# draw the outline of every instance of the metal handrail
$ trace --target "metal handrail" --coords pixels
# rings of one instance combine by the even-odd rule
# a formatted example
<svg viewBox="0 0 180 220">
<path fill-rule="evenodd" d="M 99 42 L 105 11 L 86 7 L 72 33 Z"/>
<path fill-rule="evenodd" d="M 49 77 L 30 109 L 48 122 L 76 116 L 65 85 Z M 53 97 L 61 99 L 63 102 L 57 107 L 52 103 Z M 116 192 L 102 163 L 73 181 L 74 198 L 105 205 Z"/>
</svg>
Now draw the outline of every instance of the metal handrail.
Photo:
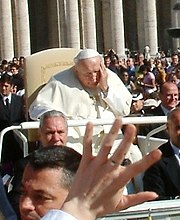
<svg viewBox="0 0 180 220">
<path fill-rule="evenodd" d="M 28 139 L 27 138 L 21 131 L 17 130 L 13 130 L 13 131 L 18 138 L 22 141 L 23 147 L 23 155 L 25 158 L 28 154 Z"/>
<path fill-rule="evenodd" d="M 165 116 L 146 116 L 142 117 L 123 117 L 122 119 L 122 123 L 123 125 L 128 124 L 140 124 L 159 123 L 166 123 L 167 119 L 167 117 Z M 8 127 L 4 129 L 0 132 L 0 162 L 1 160 L 1 156 L 3 139 L 6 132 L 13 130 L 22 130 L 35 129 L 39 128 L 39 121 L 31 121 L 29 122 L 23 122 L 19 125 L 13 126 Z M 114 119 L 93 119 L 87 120 L 81 119 L 83 120 L 68 120 L 68 127 L 84 126 L 90 121 L 95 125 L 93 126 L 104 125 L 112 125 L 114 121 Z M 24 140 L 21 140 L 27 142 L 27 140 L 24 135 L 20 136 L 18 136 Z"/>
<path fill-rule="evenodd" d="M 122 211 L 108 215 L 107 215 L 102 219 L 109 220 L 116 220 L 140 218 L 147 218 L 149 214 L 155 219 L 157 219 L 153 217 L 158 217 L 158 220 L 164 220 L 169 217 L 178 215 L 177 219 L 180 219 L 180 200 L 178 199 L 174 199 L 176 200 L 166 200 L 156 201 L 146 202 L 142 204 L 134 206 Z"/>
</svg>

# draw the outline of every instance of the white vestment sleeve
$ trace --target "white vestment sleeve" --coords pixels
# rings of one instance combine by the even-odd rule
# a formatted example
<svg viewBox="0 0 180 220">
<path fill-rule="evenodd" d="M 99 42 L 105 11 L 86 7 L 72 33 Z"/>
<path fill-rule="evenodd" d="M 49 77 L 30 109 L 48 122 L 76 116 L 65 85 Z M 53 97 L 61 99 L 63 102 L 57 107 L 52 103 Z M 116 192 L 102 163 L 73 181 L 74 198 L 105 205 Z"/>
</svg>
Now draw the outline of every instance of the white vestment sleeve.
<svg viewBox="0 0 180 220">
<path fill-rule="evenodd" d="M 51 210 L 42 218 L 40 219 L 43 220 L 77 220 L 76 218 L 69 214 L 63 211 L 59 210 Z"/>
</svg>

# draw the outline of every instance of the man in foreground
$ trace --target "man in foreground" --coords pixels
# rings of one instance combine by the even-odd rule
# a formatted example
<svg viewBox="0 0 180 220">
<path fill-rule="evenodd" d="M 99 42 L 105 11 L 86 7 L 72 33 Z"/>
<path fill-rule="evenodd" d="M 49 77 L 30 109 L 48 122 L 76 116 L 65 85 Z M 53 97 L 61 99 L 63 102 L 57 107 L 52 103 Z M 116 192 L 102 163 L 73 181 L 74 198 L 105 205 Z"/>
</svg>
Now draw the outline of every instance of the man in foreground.
<svg viewBox="0 0 180 220">
<path fill-rule="evenodd" d="M 172 110 L 169 114 L 167 118 L 167 129 L 169 136 L 170 137 L 168 142 L 160 146 L 159 149 L 162 153 L 162 158 L 159 162 L 155 164 L 146 171 L 144 177 L 143 181 L 144 183 L 144 190 L 152 191 L 156 192 L 159 196 L 158 197 L 159 200 L 166 199 L 175 199 L 175 198 L 180 196 L 180 140 L 180 107 L 175 108 L 177 109 Z"/>
<path fill-rule="evenodd" d="M 58 209 L 61 207 L 65 200 L 71 187 L 74 176 L 78 168 L 81 159 L 81 155 L 77 152 L 71 148 L 62 145 L 61 147 L 57 146 L 53 146 L 39 149 L 33 152 L 29 157 L 29 161 L 24 171 L 22 182 L 20 202 L 20 211 L 22 220 L 32 219 L 36 220 L 43 216 L 51 209 Z"/>
</svg>

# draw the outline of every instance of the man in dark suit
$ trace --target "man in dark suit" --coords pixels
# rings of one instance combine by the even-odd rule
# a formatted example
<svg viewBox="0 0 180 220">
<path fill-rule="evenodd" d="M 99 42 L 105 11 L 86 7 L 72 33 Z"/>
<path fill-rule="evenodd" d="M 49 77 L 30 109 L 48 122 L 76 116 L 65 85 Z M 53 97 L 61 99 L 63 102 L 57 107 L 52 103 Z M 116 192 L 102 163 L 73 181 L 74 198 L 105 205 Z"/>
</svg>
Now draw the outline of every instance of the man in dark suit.
<svg viewBox="0 0 180 220">
<path fill-rule="evenodd" d="M 177 106 L 178 106 L 179 102 L 178 98 L 179 98 L 178 88 L 177 85 L 171 82 L 165 82 L 160 88 L 160 93 L 159 95 L 161 102 L 159 106 L 152 109 L 147 109 L 145 112 L 144 116 L 167 116 L 168 113 Z M 156 128 L 161 126 L 163 124 L 148 124 L 150 125 L 142 126 L 140 129 L 140 134 L 145 135 L 146 135 L 152 130 Z M 152 136 L 159 138 L 168 139 L 169 137 L 168 131 L 164 130 Z"/>
<path fill-rule="evenodd" d="M 2 178 L 0 176 L 0 218 L 1 220 L 1 216 L 6 220 L 17 220 L 17 218 L 14 211 L 10 205 L 7 198 L 3 184 Z"/>
<path fill-rule="evenodd" d="M 0 81 L 0 131 L 4 130 L 3 129 L 12 125 L 16 125 L 24 121 L 25 121 L 24 107 L 24 103 L 22 97 L 12 94 L 13 83 L 13 79 L 11 73 L 7 72 L 6 72 L 1 76 Z M 4 168 L 4 172 L 8 172 L 7 165 L 14 164 L 14 162 L 23 157 L 23 153 L 21 149 L 20 148 L 19 144 L 12 131 L 10 131 L 5 134 L 3 142 L 2 153 L 2 163 Z"/>
<path fill-rule="evenodd" d="M 167 128 L 170 138 L 168 142 L 160 146 L 159 149 L 162 153 L 162 157 L 161 160 L 151 167 L 146 171 L 143 180 L 144 186 L 144 190 L 157 192 L 156 193 L 160 196 L 158 198 L 159 200 L 166 199 L 172 199 L 176 198 L 180 196 L 180 107 L 177 107 L 168 114 L 167 123 Z"/>
</svg>

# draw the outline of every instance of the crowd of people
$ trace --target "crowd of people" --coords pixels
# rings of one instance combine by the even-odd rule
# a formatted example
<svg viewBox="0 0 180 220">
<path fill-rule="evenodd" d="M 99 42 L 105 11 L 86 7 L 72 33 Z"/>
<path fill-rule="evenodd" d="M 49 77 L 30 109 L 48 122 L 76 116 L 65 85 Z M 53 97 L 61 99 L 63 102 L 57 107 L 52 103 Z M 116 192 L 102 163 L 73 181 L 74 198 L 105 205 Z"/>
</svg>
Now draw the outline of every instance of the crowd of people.
<svg viewBox="0 0 180 220">
<path fill-rule="evenodd" d="M 39 149 L 31 153 L 28 157 L 24 158 L 21 151 L 16 146 L 13 155 L 10 151 L 16 140 L 13 133 L 7 137 L 3 147 L 2 156 L 2 175 L 7 172 L 14 177 L 11 183 L 12 189 L 7 191 L 8 200 L 15 211 L 17 219 L 41 219 L 45 214 L 45 219 L 52 215 L 58 216 L 61 208 L 60 215 L 70 213 L 70 219 L 94 219 L 105 214 L 120 210 L 147 200 L 156 199 L 177 198 L 180 194 L 179 160 L 180 138 L 180 114 L 179 109 L 180 67 L 179 54 L 174 53 L 170 64 L 164 57 L 144 59 L 144 54 L 138 54 L 137 59 L 130 57 L 125 60 L 118 57 L 114 50 L 109 50 L 103 56 L 93 49 L 83 49 L 74 59 L 74 66 L 53 76 L 39 92 L 36 98 L 29 108 L 29 117 L 33 120 L 40 120 L 39 137 Z M 4 114 L 0 120 L 3 128 L 25 121 L 24 100 L 24 95 L 16 85 L 14 76 L 18 75 L 23 79 L 23 68 L 20 62 L 15 64 L 13 59 L 5 68 L 1 65 L 0 89 L 2 102 L 1 110 Z M 160 134 L 159 138 L 167 138 L 170 142 L 144 158 L 135 140 L 136 133 L 134 125 L 123 126 L 119 117 L 134 116 L 150 116 L 167 115 L 167 130 Z M 79 120 L 86 119 L 90 120 L 98 118 L 105 119 L 114 119 L 115 123 L 112 127 L 108 125 L 99 125 L 95 127 L 90 123 L 85 127 L 68 128 L 67 119 L 74 119 Z M 139 127 L 137 133 L 145 135 L 154 128 L 153 125 Z M 176 168 L 177 173 L 173 180 L 167 166 Z M 14 74 L 16 65 L 18 65 L 19 72 Z M 79 204 L 89 204 L 82 207 L 82 213 Z M 144 190 L 156 192 L 152 193 L 143 192 Z M 145 174 L 139 174 L 140 171 L 144 172 L 148 168 Z M 67 139 L 70 131 L 71 138 Z M 55 213 L 49 210 L 56 209 Z M 110 206 L 108 201 L 113 202 Z M 127 196 L 132 193 L 132 197 Z"/>
<path fill-rule="evenodd" d="M 168 81 L 172 82 L 176 84 L 180 91 L 180 56 L 179 51 L 172 53 L 171 58 L 167 58 L 163 56 L 158 57 L 154 58 L 149 56 L 149 59 L 145 59 L 145 55 L 142 53 L 136 55 L 136 57 L 129 57 L 126 59 L 120 59 L 114 50 L 108 50 L 104 56 L 104 60 L 106 67 L 115 72 L 121 79 L 124 83 L 127 88 L 132 94 L 137 93 L 142 93 L 145 100 L 146 99 L 158 96 L 153 93 L 158 93 L 162 84 Z"/>
<path fill-rule="evenodd" d="M 13 57 L 13 59 L 9 61 L 4 59 L 4 60 L 1 61 L 0 70 L 0 75 L 1 77 L 4 73 L 8 73 L 11 77 L 12 75 L 12 79 L 13 85 L 12 92 L 20 96 L 23 96 L 25 94 L 24 77 L 24 65 L 25 57 L 21 56 L 22 57 Z"/>
</svg>

